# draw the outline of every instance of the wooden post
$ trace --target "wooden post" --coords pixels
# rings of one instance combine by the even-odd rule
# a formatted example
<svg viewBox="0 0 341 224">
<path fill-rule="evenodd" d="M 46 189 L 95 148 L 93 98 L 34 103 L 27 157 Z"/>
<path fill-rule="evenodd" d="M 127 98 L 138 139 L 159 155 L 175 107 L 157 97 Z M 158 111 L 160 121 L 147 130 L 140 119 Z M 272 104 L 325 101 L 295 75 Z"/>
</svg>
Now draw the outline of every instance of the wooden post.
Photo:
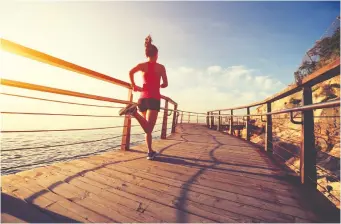
<svg viewBox="0 0 341 224">
<path fill-rule="evenodd" d="M 221 116 L 221 111 L 219 111 L 218 114 L 219 115 L 218 120 L 218 125 L 217 130 L 220 131 L 221 131 L 221 119 L 220 114 Z"/>
<path fill-rule="evenodd" d="M 183 110 L 181 113 L 181 123 L 180 121 L 181 125 L 183 121 Z"/>
<path fill-rule="evenodd" d="M 210 128 L 213 129 L 214 125 L 214 119 L 213 112 L 211 112 L 211 123 Z"/>
<path fill-rule="evenodd" d="M 247 116 L 246 123 L 246 140 L 249 141 L 250 141 L 250 133 L 251 135 L 250 130 L 250 118 L 251 117 Z M 250 109 L 251 108 L 247 107 L 247 115 L 250 115 Z"/>
<path fill-rule="evenodd" d="M 268 153 L 272 153 L 273 151 L 272 134 L 272 115 L 267 115 L 266 125 L 265 142 L 265 149 Z M 268 102 L 267 105 L 267 113 L 270 113 L 271 111 L 271 102 Z"/>
<path fill-rule="evenodd" d="M 199 123 L 198 120 L 198 113 L 197 116 L 197 125 Z"/>
<path fill-rule="evenodd" d="M 191 116 L 189 112 L 188 114 L 188 123 L 190 123 L 190 116 Z"/>
<path fill-rule="evenodd" d="M 233 130 L 233 110 L 231 110 L 230 123 L 230 133 L 232 136 L 234 131 Z"/>
<path fill-rule="evenodd" d="M 313 110 L 302 111 L 302 119 L 303 125 L 302 123 L 301 138 L 302 138 L 300 154 L 300 166 L 301 184 L 307 184 L 311 185 L 316 188 L 317 177 L 316 166 L 316 151 L 315 146 L 314 125 Z M 310 86 L 306 87 L 303 87 L 303 98 L 302 96 L 303 105 L 308 105 L 312 104 L 312 91 Z"/>
<path fill-rule="evenodd" d="M 124 150 L 129 150 L 130 142 L 131 123 L 131 117 L 129 115 L 125 115 L 124 122 L 123 132 L 122 136 L 121 145 L 121 150 L 126 151 Z M 132 102 L 133 98 L 132 90 L 130 89 L 129 88 L 128 95 L 128 101 Z"/>
<path fill-rule="evenodd" d="M 206 122 L 207 126 L 208 128 L 209 126 L 209 112 L 207 112 Z"/>
<path fill-rule="evenodd" d="M 176 116 L 178 112 L 177 111 L 177 104 L 174 104 L 173 118 L 172 127 L 172 131 L 170 132 L 175 133 L 176 124 L 177 116 Z"/>
<path fill-rule="evenodd" d="M 167 122 L 168 118 L 167 120 L 168 116 L 168 100 L 165 100 L 165 108 L 163 117 L 163 121 L 161 133 L 161 139 L 166 139 L 167 133 Z"/>
</svg>

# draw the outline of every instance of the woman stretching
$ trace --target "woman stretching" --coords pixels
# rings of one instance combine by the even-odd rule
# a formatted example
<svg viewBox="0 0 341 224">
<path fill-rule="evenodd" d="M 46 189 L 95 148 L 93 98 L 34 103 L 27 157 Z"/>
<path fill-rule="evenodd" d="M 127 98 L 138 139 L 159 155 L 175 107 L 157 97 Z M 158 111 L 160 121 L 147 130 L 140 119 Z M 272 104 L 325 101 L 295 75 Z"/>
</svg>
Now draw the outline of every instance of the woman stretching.
<svg viewBox="0 0 341 224">
<path fill-rule="evenodd" d="M 137 112 L 136 105 L 130 105 L 120 110 L 119 115 L 124 115 L 122 114 L 134 116 L 140 124 L 146 134 L 145 137 L 148 149 L 147 159 L 152 159 L 156 156 L 156 152 L 152 150 L 152 132 L 154 128 L 160 108 L 160 101 L 161 97 L 160 92 L 160 87 L 165 89 L 168 85 L 168 82 L 165 67 L 157 62 L 158 56 L 158 51 L 157 47 L 152 44 L 152 40 L 150 34 L 145 40 L 145 53 L 148 60 L 147 62 L 141 63 L 136 66 L 131 70 L 129 74 L 131 82 L 132 88 L 135 92 L 138 90 L 135 84 L 134 79 L 134 74 L 140 70 L 143 74 L 143 86 L 140 97 L 137 104 L 138 108 L 142 115 L 142 116 Z M 163 82 L 160 86 L 161 77 Z"/>
</svg>

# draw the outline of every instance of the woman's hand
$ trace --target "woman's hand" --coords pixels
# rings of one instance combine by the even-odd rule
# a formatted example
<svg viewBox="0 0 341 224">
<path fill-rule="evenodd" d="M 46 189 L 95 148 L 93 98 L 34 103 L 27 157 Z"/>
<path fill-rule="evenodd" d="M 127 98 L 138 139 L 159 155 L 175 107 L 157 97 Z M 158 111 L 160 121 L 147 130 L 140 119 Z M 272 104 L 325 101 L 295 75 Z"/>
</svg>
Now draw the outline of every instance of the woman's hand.
<svg viewBox="0 0 341 224">
<path fill-rule="evenodd" d="M 136 91 L 140 91 L 141 93 L 142 89 L 142 88 L 139 87 L 134 84 L 130 85 L 132 86 L 132 90 L 136 92 Z"/>
<path fill-rule="evenodd" d="M 165 87 L 169 86 L 164 83 L 159 86 L 162 88 L 167 88 Z"/>
<path fill-rule="evenodd" d="M 132 90 L 136 92 L 137 90 L 136 89 L 136 85 L 134 83 L 132 84 L 131 85 Z"/>
</svg>

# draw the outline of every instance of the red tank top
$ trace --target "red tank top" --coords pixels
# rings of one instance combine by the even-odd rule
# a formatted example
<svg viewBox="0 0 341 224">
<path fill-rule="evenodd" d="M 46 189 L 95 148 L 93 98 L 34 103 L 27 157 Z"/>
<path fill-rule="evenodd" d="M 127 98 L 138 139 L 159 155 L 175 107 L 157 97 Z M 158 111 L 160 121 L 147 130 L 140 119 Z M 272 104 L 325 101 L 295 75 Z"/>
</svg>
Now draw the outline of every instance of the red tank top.
<svg viewBox="0 0 341 224">
<path fill-rule="evenodd" d="M 155 69 L 156 63 L 147 62 L 147 72 L 146 70 L 143 76 L 143 86 L 140 98 L 148 98 L 161 99 L 160 90 L 160 81 L 161 77 L 155 71 Z"/>
</svg>

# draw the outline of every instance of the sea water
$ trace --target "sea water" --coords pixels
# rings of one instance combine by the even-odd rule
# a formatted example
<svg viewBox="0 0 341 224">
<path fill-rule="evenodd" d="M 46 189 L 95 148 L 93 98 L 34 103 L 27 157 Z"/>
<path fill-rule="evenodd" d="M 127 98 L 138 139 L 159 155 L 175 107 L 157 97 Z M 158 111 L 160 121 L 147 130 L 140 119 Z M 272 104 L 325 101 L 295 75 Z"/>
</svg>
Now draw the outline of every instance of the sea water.
<svg viewBox="0 0 341 224">
<path fill-rule="evenodd" d="M 116 128 L 114 129 L 108 129 L 77 131 L 56 132 L 4 133 L 1 134 L 1 175 L 11 174 L 22 171 L 31 169 L 36 167 L 43 166 L 57 162 L 66 161 L 98 154 L 109 151 L 119 150 L 122 138 L 122 128 Z M 140 127 L 131 127 L 131 145 L 144 144 L 144 135 Z M 161 125 L 156 125 L 154 129 L 153 138 L 156 139 L 160 137 L 161 133 Z M 170 129 L 168 127 L 167 134 L 170 134 Z"/>
</svg>

